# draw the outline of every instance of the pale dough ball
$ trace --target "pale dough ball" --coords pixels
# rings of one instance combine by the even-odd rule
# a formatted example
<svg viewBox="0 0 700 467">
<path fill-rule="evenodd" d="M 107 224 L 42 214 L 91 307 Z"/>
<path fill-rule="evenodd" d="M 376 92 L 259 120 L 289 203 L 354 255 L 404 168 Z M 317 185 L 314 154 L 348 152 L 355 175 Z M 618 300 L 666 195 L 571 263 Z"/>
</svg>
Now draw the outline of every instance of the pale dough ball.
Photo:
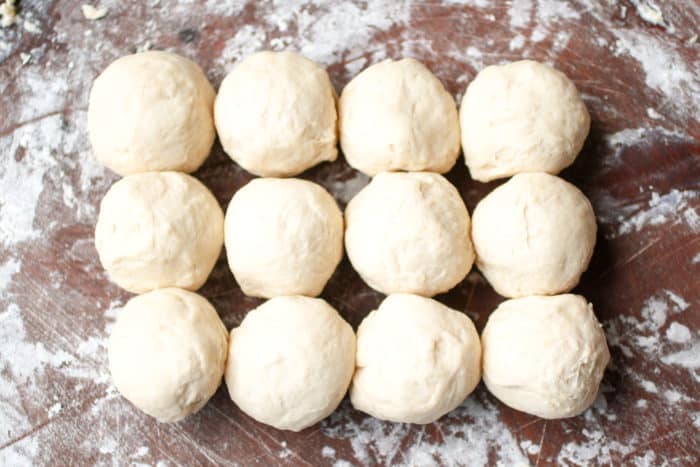
<svg viewBox="0 0 700 467">
<path fill-rule="evenodd" d="M 474 254 L 469 235 L 470 221 L 468 212 L 457 190 L 443 177 L 434 173 L 418 173 L 386 172 L 378 175 L 350 201 L 345 212 L 346 224 L 345 244 L 348 256 L 354 268 L 368 285 L 384 294 L 399 293 L 412 293 L 425 296 L 432 296 L 449 290 L 464 278 L 473 264 Z"/>
<path fill-rule="evenodd" d="M 281 295 L 299 295 L 318 296 L 335 270 L 343 255 L 343 216 L 332 196 L 318 184 L 298 179 L 262 179 L 255 179 L 235 193 L 226 212 L 225 229 L 225 242 L 229 265 L 243 292 L 247 295 L 268 298 Z"/>
<path fill-rule="evenodd" d="M 424 424 L 433 422 L 458 406 L 474 389 L 480 381 L 481 349 L 479 337 L 472 321 L 464 314 L 449 308 L 434 300 L 414 295 L 396 294 L 388 297 L 362 321 L 357 334 L 357 366 L 350 391 L 352 404 L 357 409 L 383 420 Z"/>
<path fill-rule="evenodd" d="M 483 379 L 489 391 L 506 405 L 521 411 L 549 419 L 572 417 L 584 412 L 594 401 L 605 369 L 610 359 L 605 335 L 593 312 L 592 306 L 582 296 L 568 294 L 555 296 L 534 296 L 504 301 L 490 316 L 482 334 L 483 364 Z"/>
<path fill-rule="evenodd" d="M 139 409 L 163 422 L 175 422 L 197 411 L 206 404 L 220 385 L 227 355 L 228 334 L 216 311 L 209 302 L 198 294 L 175 288 L 157 290 L 132 298 L 120 312 L 109 340 L 109 367 L 114 383 L 121 394 Z"/>
<path fill-rule="evenodd" d="M 478 203 L 473 213 L 471 234 L 476 252 L 476 264 L 488 281 L 499 294 L 508 297 L 516 297 L 541 294 L 550 295 L 568 291 L 578 284 L 581 275 L 587 268 L 595 246 L 597 229 L 594 211 L 586 196 L 573 185 L 555 176 L 542 173 L 527 173 L 517 175 L 494 190 Z"/>
<path fill-rule="evenodd" d="M 285 296 L 271 299 L 247 314 L 239 327 L 232 330 L 225 379 L 231 398 L 243 412 L 261 422 L 279 429 L 299 431 L 318 422 L 332 413 L 345 395 L 354 370 L 356 343 L 355 335 L 349 324 L 324 300 L 300 296 Z"/>
<path fill-rule="evenodd" d="M 191 172 L 197 169 L 207 157 L 214 141 L 215 135 L 213 116 L 214 90 L 200 67 L 195 63 L 178 55 L 157 51 L 149 51 L 119 58 L 107 67 L 94 81 L 90 95 L 88 111 L 88 125 L 89 135 L 96 158 L 107 167 L 121 175 L 150 171 L 174 171 Z"/>
<path fill-rule="evenodd" d="M 175 172 L 149 172 L 126 176 L 113 185 L 102 200 L 95 233 L 95 244 L 101 263 L 115 283 L 126 290 L 137 293 L 165 287 L 178 287 L 194 291 L 202 286 L 213 268 L 220 253 L 223 242 L 223 213 L 216 199 L 204 185 L 191 176 Z"/>
<path fill-rule="evenodd" d="M 387 60 L 369 67 L 353 79 L 344 89 L 339 100 L 340 142 L 348 164 L 370 176 L 383 171 L 429 171 L 443 173 L 449 171 L 456 161 L 459 153 L 459 121 L 455 101 L 435 76 L 421 63 L 413 59 L 405 59 L 398 61 Z"/>
<path fill-rule="evenodd" d="M 323 161 L 334 161 L 337 156 L 337 118 L 334 89 L 326 71 L 311 60 L 291 52 L 272 52 L 266 51 L 251 55 L 238 64 L 226 77 L 221 84 L 215 103 L 215 120 L 219 138 L 226 153 L 244 169 L 259 176 L 272 177 L 294 176 Z"/>
<path fill-rule="evenodd" d="M 461 103 L 460 116 L 463 153 L 472 178 L 484 182 L 524 172 L 544 172 L 555 174 L 572 164 L 582 147 L 590 126 L 590 117 L 575 85 L 562 73 L 544 64 L 527 60 L 501 65 L 490 66 L 482 70 L 468 86 Z"/>
</svg>

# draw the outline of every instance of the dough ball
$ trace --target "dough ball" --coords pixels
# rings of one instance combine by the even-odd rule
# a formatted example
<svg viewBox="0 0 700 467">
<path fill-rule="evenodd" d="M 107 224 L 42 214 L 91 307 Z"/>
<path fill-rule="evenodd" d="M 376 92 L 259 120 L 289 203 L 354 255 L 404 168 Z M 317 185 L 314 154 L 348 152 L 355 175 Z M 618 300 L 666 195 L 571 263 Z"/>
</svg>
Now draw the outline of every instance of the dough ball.
<svg viewBox="0 0 700 467">
<path fill-rule="evenodd" d="M 508 406 L 527 413 L 550 419 L 576 416 L 586 410 L 594 401 L 605 369 L 610 359 L 605 335 L 593 312 L 592 306 L 582 296 L 568 294 L 555 296 L 534 296 L 504 301 L 491 315 L 482 333 L 483 367 L 483 379 L 490 392 Z"/>
<path fill-rule="evenodd" d="M 469 85 L 462 100 L 460 114 L 463 153 L 472 178 L 484 182 L 524 172 L 544 172 L 555 174 L 572 164 L 582 147 L 590 126 L 590 117 L 575 85 L 562 73 L 546 65 L 533 61 L 525 60 L 502 65 L 490 66 L 481 71 Z"/>
<path fill-rule="evenodd" d="M 335 91 L 325 70 L 309 59 L 291 52 L 272 52 L 266 51 L 251 55 L 237 65 L 222 82 L 215 104 L 215 120 L 219 138 L 226 153 L 244 169 L 259 176 L 272 177 L 294 176 L 323 161 L 334 161 L 337 156 L 337 116 L 335 102 Z"/>
<path fill-rule="evenodd" d="M 345 87 L 339 100 L 340 134 L 341 145 L 349 165 L 371 176 L 383 171 L 430 171 L 442 173 L 449 171 L 456 161 L 459 153 L 459 121 L 455 101 L 435 76 L 421 63 L 413 59 L 405 59 L 398 61 L 387 60 L 369 67 L 357 76 Z"/>
<path fill-rule="evenodd" d="M 227 331 L 213 307 L 200 295 L 177 288 L 166 288 L 157 290 L 132 298 L 120 312 L 109 340 L 109 367 L 114 383 L 121 394 L 139 409 L 163 422 L 175 422 L 199 410 L 212 396 L 220 384 L 224 371 L 227 352 Z"/>
<path fill-rule="evenodd" d="M 113 185 L 102 200 L 95 235 L 95 242 L 101 263 L 115 283 L 126 290 L 137 293 L 165 287 L 178 287 L 194 291 L 203 285 L 218 259 L 223 242 L 223 213 L 216 199 L 204 185 L 191 176 L 174 172 L 149 172 L 124 177 Z"/>
<path fill-rule="evenodd" d="M 279 429 L 299 431 L 318 422 L 332 413 L 345 395 L 354 370 L 356 339 L 352 329 L 325 300 L 299 296 L 286 296 L 271 299 L 247 314 L 239 327 L 232 330 L 225 379 L 231 398 L 245 413 L 259 421 Z"/>
<path fill-rule="evenodd" d="M 157 51 L 149 51 L 119 58 L 107 67 L 94 81 L 90 95 L 88 111 L 88 130 L 94 153 L 98 160 L 113 171 L 122 175 L 150 171 L 173 171 L 192 172 L 200 166 L 208 155 L 215 137 L 212 109 L 215 96 L 214 90 L 200 67 L 194 62 L 174 54 Z"/>
<path fill-rule="evenodd" d="M 281 295 L 299 295 L 318 296 L 335 270 L 343 255 L 343 221 L 342 214 L 332 196 L 318 184 L 298 179 L 270 179 L 255 179 L 239 190 L 233 197 L 227 210 L 225 224 L 225 241 L 229 265 L 243 292 L 247 295 L 268 298 Z"/>
<path fill-rule="evenodd" d="M 588 199 L 576 187 L 560 178 L 543 173 L 526 173 L 517 175 L 494 190 L 478 203 L 473 213 L 472 226 L 472 239 L 476 253 L 476 264 L 488 281 L 499 294 L 508 297 L 517 297 L 531 295 L 551 295 L 568 291 L 578 284 L 581 275 L 587 268 L 595 246 L 597 229 L 594 211 Z"/>
<path fill-rule="evenodd" d="M 358 329 L 357 342 L 357 366 L 351 388 L 351 401 L 355 408 L 383 420 L 424 424 L 433 422 L 458 406 L 474 390 L 480 379 L 481 351 L 480 340 L 474 325 L 466 315 L 443 305 L 434 300 L 410 294 L 389 295 L 377 309 L 371 312 L 362 322 Z"/>
<path fill-rule="evenodd" d="M 469 235 L 470 221 L 468 212 L 457 190 L 442 176 L 432 173 L 420 173 L 386 172 L 378 175 L 350 201 L 345 212 L 346 224 L 345 244 L 348 256 L 354 268 L 368 285 L 384 294 L 401 293 L 412 293 L 425 296 L 432 296 L 449 290 L 464 278 L 472 266 L 474 254 Z"/>
</svg>

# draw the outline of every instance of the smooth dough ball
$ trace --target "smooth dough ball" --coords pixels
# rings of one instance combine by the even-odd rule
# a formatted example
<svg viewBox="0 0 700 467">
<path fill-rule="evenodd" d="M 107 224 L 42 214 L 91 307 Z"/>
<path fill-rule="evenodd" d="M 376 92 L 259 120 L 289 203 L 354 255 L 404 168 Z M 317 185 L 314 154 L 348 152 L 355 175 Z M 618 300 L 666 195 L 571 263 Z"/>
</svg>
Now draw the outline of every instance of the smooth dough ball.
<svg viewBox="0 0 700 467">
<path fill-rule="evenodd" d="M 543 173 L 528 173 L 517 175 L 494 190 L 478 203 L 473 213 L 471 234 L 476 252 L 476 264 L 488 281 L 499 294 L 508 297 L 518 297 L 530 295 L 551 295 L 568 291 L 578 284 L 581 275 L 587 268 L 595 246 L 597 229 L 594 211 L 589 201 L 581 191 L 561 178 Z"/>
<path fill-rule="evenodd" d="M 368 285 L 384 294 L 401 293 L 411 293 L 426 296 L 432 296 L 449 290 L 465 277 L 473 264 L 474 254 L 469 235 L 470 221 L 468 212 L 457 190 L 442 176 L 432 173 L 418 173 L 386 172 L 378 175 L 350 201 L 345 212 L 346 224 L 345 244 L 348 256 L 354 268 Z"/>
<path fill-rule="evenodd" d="M 101 263 L 115 283 L 128 291 L 139 293 L 166 287 L 178 287 L 194 291 L 203 285 L 213 268 L 220 253 L 223 242 L 223 213 L 216 199 L 203 184 L 191 176 L 174 172 L 149 172 L 126 176 L 113 185 L 102 200 L 95 233 L 95 244 Z"/>
<path fill-rule="evenodd" d="M 472 321 L 464 314 L 449 308 L 432 299 L 406 294 L 395 294 L 386 298 L 377 310 L 372 311 L 362 322 L 358 329 L 356 370 L 350 391 L 352 404 L 357 409 L 383 420 L 423 424 L 433 422 L 458 406 L 474 389 L 480 381 L 481 349 L 479 337 Z"/>
<path fill-rule="evenodd" d="M 501 65 L 490 66 L 482 70 L 468 86 L 461 103 L 460 116 L 463 153 L 472 178 L 484 182 L 524 172 L 544 172 L 555 174 L 572 164 L 582 147 L 590 126 L 590 117 L 575 85 L 562 73 L 544 64 L 527 60 Z"/>
<path fill-rule="evenodd" d="M 455 101 L 435 76 L 421 63 L 413 59 L 405 59 L 398 61 L 387 60 L 369 67 L 357 76 L 345 87 L 339 100 L 340 140 L 343 152 L 350 165 L 368 175 L 372 176 L 383 171 L 429 171 L 443 173 L 449 171 L 455 163 L 459 153 L 459 121 Z"/>
<path fill-rule="evenodd" d="M 237 65 L 222 82 L 215 103 L 215 120 L 219 138 L 226 153 L 244 169 L 259 176 L 276 177 L 294 176 L 323 161 L 334 161 L 337 156 L 337 118 L 334 89 L 326 71 L 311 60 L 291 52 L 272 52 L 266 51 L 251 55 Z"/>
<path fill-rule="evenodd" d="M 285 296 L 271 299 L 247 314 L 240 326 L 231 331 L 229 351 L 225 380 L 231 397 L 241 410 L 258 421 L 280 429 L 299 431 L 318 422 L 332 413 L 345 395 L 354 370 L 356 343 L 355 335 L 350 325 L 324 300 L 300 296 Z"/>
<path fill-rule="evenodd" d="M 139 409 L 163 422 L 175 422 L 197 411 L 204 406 L 220 385 L 224 371 L 227 352 L 228 334 L 216 311 L 206 299 L 195 293 L 175 288 L 157 290 L 132 298 L 120 312 L 109 340 L 109 367 L 114 383 L 121 394 Z"/>
<path fill-rule="evenodd" d="M 524 412 L 548 419 L 564 418 L 579 415 L 593 403 L 610 357 L 605 335 L 593 312 L 592 306 L 582 296 L 567 294 L 555 296 L 534 296 L 504 301 L 490 316 L 482 334 L 483 368 L 483 379 L 490 392 L 508 406 Z"/>
<path fill-rule="evenodd" d="M 239 190 L 232 199 L 226 212 L 225 229 L 225 242 L 229 265 L 243 292 L 247 295 L 268 298 L 281 295 L 299 295 L 318 296 L 335 270 L 343 255 L 343 216 L 332 196 L 319 185 L 304 179 L 255 179 Z"/>
<path fill-rule="evenodd" d="M 95 157 L 108 168 L 121 175 L 150 171 L 174 171 L 191 172 L 197 169 L 207 157 L 214 141 L 215 135 L 213 116 L 214 90 L 200 67 L 195 63 L 178 55 L 157 51 L 149 51 L 119 58 L 107 67 L 94 81 L 90 95 L 88 111 L 88 130 Z"/>
</svg>

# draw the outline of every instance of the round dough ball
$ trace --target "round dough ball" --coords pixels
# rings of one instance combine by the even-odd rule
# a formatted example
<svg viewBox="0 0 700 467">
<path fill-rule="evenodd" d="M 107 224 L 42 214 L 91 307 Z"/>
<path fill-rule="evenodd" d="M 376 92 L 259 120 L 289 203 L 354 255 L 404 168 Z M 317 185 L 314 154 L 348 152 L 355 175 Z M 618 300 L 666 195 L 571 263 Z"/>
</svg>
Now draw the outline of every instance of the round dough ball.
<svg viewBox="0 0 700 467">
<path fill-rule="evenodd" d="M 225 242 L 229 265 L 240 287 L 246 295 L 267 298 L 282 295 L 299 295 L 318 296 L 335 270 L 343 255 L 343 221 L 342 214 L 332 196 L 318 184 L 298 179 L 271 179 L 255 179 L 235 193 L 226 212 L 225 229 Z"/>
<path fill-rule="evenodd" d="M 325 300 L 299 296 L 288 296 L 271 299 L 247 314 L 239 327 L 232 330 L 225 379 L 231 398 L 245 413 L 259 421 L 279 429 L 299 431 L 318 422 L 332 413 L 345 395 L 354 370 L 356 342 L 353 330 Z"/>
<path fill-rule="evenodd" d="M 228 334 L 216 311 L 209 302 L 198 294 L 175 288 L 157 290 L 132 298 L 120 312 L 109 340 L 109 367 L 114 383 L 121 394 L 139 409 L 163 422 L 175 422 L 202 408 L 215 392 L 222 381 L 227 353 Z"/>
<path fill-rule="evenodd" d="M 345 244 L 348 256 L 354 268 L 368 285 L 384 294 L 401 293 L 411 293 L 426 296 L 432 296 L 449 290 L 465 277 L 473 264 L 474 254 L 469 235 L 470 221 L 468 212 L 457 190 L 442 176 L 432 173 L 418 173 L 386 172 L 378 175 L 350 201 L 345 212 L 346 224 Z"/>
<path fill-rule="evenodd" d="M 215 103 L 215 120 L 219 138 L 226 153 L 244 169 L 259 176 L 272 177 L 294 176 L 323 161 L 334 161 L 337 156 L 337 116 L 335 102 L 335 91 L 325 70 L 309 59 L 291 52 L 272 52 L 266 51 L 251 55 L 237 65 L 222 82 Z"/>
<path fill-rule="evenodd" d="M 94 81 L 90 95 L 88 111 L 88 130 L 95 157 L 108 168 L 121 175 L 150 171 L 173 171 L 192 172 L 202 164 L 210 152 L 215 136 L 212 111 L 215 95 L 214 90 L 200 67 L 195 63 L 178 55 L 157 51 L 149 51 L 119 58 L 107 67 Z"/>
<path fill-rule="evenodd" d="M 504 301 L 490 316 L 482 334 L 483 368 L 483 379 L 490 392 L 508 406 L 524 412 L 548 419 L 571 417 L 582 413 L 593 403 L 610 357 L 604 333 L 593 312 L 592 306 L 582 296 L 567 294 L 556 296 L 534 296 Z"/>
<path fill-rule="evenodd" d="M 481 71 L 469 85 L 462 100 L 460 114 L 463 153 L 472 178 L 484 182 L 524 172 L 544 172 L 555 174 L 572 164 L 582 147 L 590 126 L 590 117 L 575 85 L 562 73 L 544 64 L 527 60 L 501 65 L 490 66 Z"/>
<path fill-rule="evenodd" d="M 350 165 L 368 175 L 372 176 L 383 171 L 430 171 L 442 173 L 449 171 L 455 163 L 459 153 L 459 121 L 455 101 L 435 76 L 421 63 L 413 59 L 405 59 L 398 61 L 387 60 L 369 67 L 353 79 L 344 89 L 339 100 L 340 140 L 343 152 Z"/>
<path fill-rule="evenodd" d="M 165 287 L 178 287 L 194 291 L 203 285 L 213 268 L 220 253 L 223 242 L 223 213 L 216 199 L 204 185 L 191 176 L 174 172 L 149 172 L 124 177 L 113 185 L 102 200 L 95 235 L 95 244 L 101 263 L 115 283 L 130 292 L 139 293 Z"/>
<path fill-rule="evenodd" d="M 586 196 L 573 185 L 555 176 L 542 173 L 527 173 L 517 175 L 494 190 L 478 203 L 473 213 L 471 234 L 476 252 L 476 265 L 499 295 L 510 297 L 518 297 L 532 295 L 551 295 L 568 291 L 578 284 L 581 275 L 587 268 L 595 246 L 597 229 L 594 211 Z"/>
<path fill-rule="evenodd" d="M 352 404 L 357 409 L 383 420 L 424 424 L 433 422 L 458 406 L 474 389 L 480 381 L 481 349 L 479 337 L 472 321 L 464 314 L 449 308 L 432 299 L 406 294 L 395 294 L 386 298 L 377 310 L 372 311 L 362 322 L 358 329 L 357 342 L 357 366 L 350 391 Z"/>
</svg>

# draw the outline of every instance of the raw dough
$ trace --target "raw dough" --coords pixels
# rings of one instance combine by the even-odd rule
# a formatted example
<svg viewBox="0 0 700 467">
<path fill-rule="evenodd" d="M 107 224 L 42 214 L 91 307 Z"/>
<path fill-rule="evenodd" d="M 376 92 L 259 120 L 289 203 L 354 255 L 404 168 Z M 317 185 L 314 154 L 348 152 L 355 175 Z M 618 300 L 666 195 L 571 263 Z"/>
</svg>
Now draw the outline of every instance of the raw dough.
<svg viewBox="0 0 700 467">
<path fill-rule="evenodd" d="M 425 296 L 432 296 L 449 290 L 464 278 L 473 264 L 474 254 L 469 235 L 470 221 L 468 212 L 457 190 L 443 177 L 437 174 L 424 172 L 418 173 L 385 172 L 378 175 L 350 201 L 345 212 L 346 224 L 345 244 L 348 256 L 354 268 L 368 285 L 384 294 L 399 293 L 412 293 Z"/>
<path fill-rule="evenodd" d="M 235 193 L 227 210 L 225 224 L 225 241 L 229 265 L 243 292 L 247 295 L 268 298 L 281 295 L 300 295 L 315 296 L 319 295 L 343 256 L 343 216 L 332 196 L 318 184 L 298 179 L 255 179 Z"/>
<path fill-rule="evenodd" d="M 349 165 L 371 176 L 383 171 L 430 171 L 442 173 L 449 171 L 459 155 L 459 121 L 455 101 L 435 76 L 421 63 L 413 59 L 405 59 L 398 61 L 386 60 L 368 68 L 358 75 L 345 87 L 339 100 L 340 138 L 342 148 Z"/>
<path fill-rule="evenodd" d="M 507 405 L 521 411 L 549 419 L 571 417 L 582 413 L 593 403 L 610 356 L 603 331 L 593 312 L 592 306 L 582 296 L 567 294 L 552 297 L 536 296 L 504 301 L 490 316 L 482 334 L 483 362 L 483 379 L 490 392 Z"/>
<path fill-rule="evenodd" d="M 499 294 L 508 297 L 516 297 L 539 294 L 550 295 L 567 291 L 574 287 L 587 267 L 593 253 L 597 230 L 594 211 L 588 199 L 576 187 L 560 178 L 543 173 L 526 173 L 517 175 L 488 194 L 475 208 L 472 219 L 472 239 L 476 253 L 476 264 L 488 281 Z"/>
<path fill-rule="evenodd" d="M 216 199 L 204 185 L 191 176 L 174 172 L 150 172 L 126 176 L 113 185 L 102 200 L 95 235 L 95 243 L 101 262 L 113 281 L 126 290 L 137 293 L 165 287 L 179 287 L 190 290 L 195 290 L 202 286 L 213 268 L 220 253 L 223 242 L 223 213 Z"/>
<path fill-rule="evenodd" d="M 309 59 L 291 52 L 272 52 L 266 51 L 251 55 L 237 65 L 222 82 L 215 104 L 215 118 L 216 126 L 223 148 L 230 157 L 246 170 L 259 176 L 293 176 L 323 161 L 334 161 L 337 156 L 337 116 L 335 102 L 335 91 L 325 70 Z"/>
<path fill-rule="evenodd" d="M 443 305 L 434 300 L 414 295 L 396 294 L 386 298 L 377 310 L 372 311 L 362 322 L 358 329 L 357 344 L 357 367 L 351 388 L 351 400 L 354 407 L 377 418 L 396 422 L 431 423 L 458 406 L 474 390 L 480 379 L 481 350 L 479 337 L 474 325 L 466 315 Z"/>
<path fill-rule="evenodd" d="M 163 422 L 175 422 L 198 410 L 206 404 L 221 383 L 227 352 L 227 330 L 214 309 L 209 302 L 198 294 L 175 288 L 157 290 L 132 298 L 120 312 L 109 340 L 109 366 L 113 381 L 121 394 L 141 410 Z"/>
<path fill-rule="evenodd" d="M 460 114 L 463 153 L 472 178 L 484 182 L 524 172 L 545 172 L 556 174 L 572 163 L 581 149 L 590 127 L 590 117 L 575 85 L 562 73 L 544 64 L 528 60 L 524 60 L 503 65 L 490 66 L 481 71 L 469 85 L 462 100 Z"/>
<path fill-rule="evenodd" d="M 200 166 L 208 155 L 215 137 L 212 111 L 215 95 L 214 90 L 200 67 L 194 62 L 174 54 L 157 51 L 150 51 L 122 57 L 110 64 L 94 82 L 91 90 L 88 111 L 88 129 L 95 156 L 101 163 L 121 175 L 150 171 L 172 171 L 192 172 Z"/>
<path fill-rule="evenodd" d="M 345 395 L 354 370 L 356 339 L 352 329 L 325 300 L 299 296 L 275 297 L 248 313 L 238 328 L 232 329 L 225 378 L 231 398 L 245 413 L 259 421 L 280 429 L 299 431 L 318 422 L 333 412 Z"/>
</svg>

